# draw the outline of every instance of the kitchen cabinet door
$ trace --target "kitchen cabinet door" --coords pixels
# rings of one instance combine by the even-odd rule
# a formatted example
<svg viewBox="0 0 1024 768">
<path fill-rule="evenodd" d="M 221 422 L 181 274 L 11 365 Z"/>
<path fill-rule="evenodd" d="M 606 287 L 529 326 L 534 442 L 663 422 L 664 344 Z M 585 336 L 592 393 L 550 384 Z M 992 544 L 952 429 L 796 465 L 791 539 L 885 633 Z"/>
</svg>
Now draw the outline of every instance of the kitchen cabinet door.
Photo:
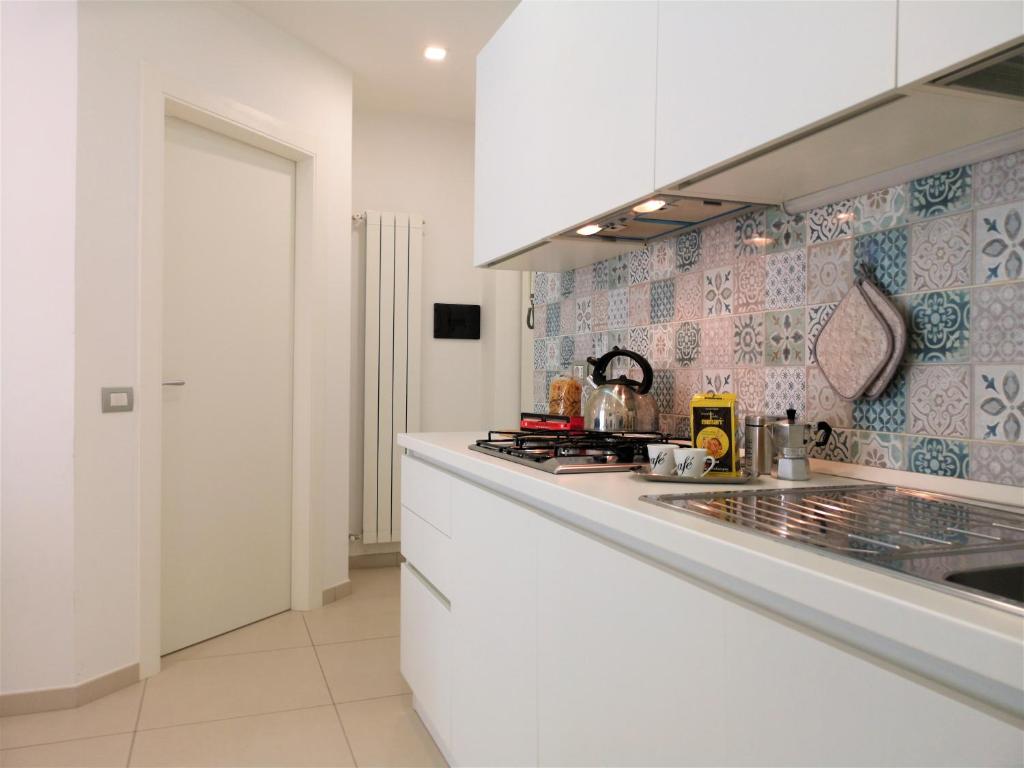
<svg viewBox="0 0 1024 768">
<path fill-rule="evenodd" d="M 659 2 L 656 170 L 656 186 L 661 187 L 692 176 L 895 88 L 897 0 L 839 0 L 835 2 L 785 2 L 773 0 L 766 2 Z"/>
<path fill-rule="evenodd" d="M 543 519 L 539 532 L 538 567 L 538 753 L 541 766 L 713 765 L 730 763 L 730 745 L 721 736 L 730 717 L 721 688 L 725 673 L 724 613 L 726 601 L 678 576 L 571 529 Z"/>
<path fill-rule="evenodd" d="M 401 597 L 400 670 L 415 697 L 422 717 L 427 723 L 434 737 L 440 741 L 443 750 L 447 750 L 451 736 L 451 615 L 443 597 L 409 562 L 401 565 Z"/>
<path fill-rule="evenodd" d="M 899 0 L 898 55 L 898 85 L 902 86 L 936 74 L 1024 35 L 1024 3 L 1019 0 Z"/>
<path fill-rule="evenodd" d="M 523 766 L 536 764 L 537 724 L 536 699 L 536 547 L 535 526 L 539 517 L 527 509 L 463 481 L 453 479 L 453 572 L 451 601 L 453 626 L 452 755 L 457 766 Z"/>
<path fill-rule="evenodd" d="M 518 6 L 477 57 L 476 77 L 475 232 L 474 264 L 486 264 L 651 192 L 653 180 L 657 4 L 651 0 L 632 2 L 552 2 L 527 0 Z"/>
</svg>

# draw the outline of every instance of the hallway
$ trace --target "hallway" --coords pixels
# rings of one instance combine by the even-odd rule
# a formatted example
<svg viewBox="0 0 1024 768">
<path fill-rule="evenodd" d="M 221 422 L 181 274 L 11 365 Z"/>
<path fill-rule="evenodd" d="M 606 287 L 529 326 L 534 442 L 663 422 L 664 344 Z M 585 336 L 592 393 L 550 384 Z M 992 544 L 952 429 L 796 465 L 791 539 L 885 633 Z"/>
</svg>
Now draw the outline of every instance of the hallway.
<svg viewBox="0 0 1024 768">
<path fill-rule="evenodd" d="M 411 706 L 411 695 L 399 672 L 399 569 L 394 567 L 352 570 L 353 593 L 321 609 L 305 613 L 289 611 L 164 657 L 160 674 L 77 709 L 0 718 L 0 766 L 432 766 L 444 766 L 443 759 Z"/>
</svg>

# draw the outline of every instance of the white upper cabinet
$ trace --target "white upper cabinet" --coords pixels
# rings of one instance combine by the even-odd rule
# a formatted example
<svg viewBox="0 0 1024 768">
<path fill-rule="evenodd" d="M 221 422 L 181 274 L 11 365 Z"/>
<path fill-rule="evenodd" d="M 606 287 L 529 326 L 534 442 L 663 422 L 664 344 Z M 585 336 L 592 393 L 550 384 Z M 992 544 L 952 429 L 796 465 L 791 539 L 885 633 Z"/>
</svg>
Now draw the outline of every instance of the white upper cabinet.
<svg viewBox="0 0 1024 768">
<path fill-rule="evenodd" d="M 956 66 L 1024 35 L 1024 3 L 1020 0 L 899 0 L 898 84 L 902 86 L 934 75 L 945 69 Z"/>
<path fill-rule="evenodd" d="M 580 2 L 528 0 L 517 7 L 477 58 L 476 86 L 475 229 L 474 264 L 484 265 L 652 191 L 653 180 L 657 4 L 653 2 Z"/>
<path fill-rule="evenodd" d="M 867 100 L 895 87 L 897 0 L 852 0 L 835 2 L 660 2 L 659 9 L 656 168 L 655 181 L 658 188 L 701 172 Z"/>
</svg>

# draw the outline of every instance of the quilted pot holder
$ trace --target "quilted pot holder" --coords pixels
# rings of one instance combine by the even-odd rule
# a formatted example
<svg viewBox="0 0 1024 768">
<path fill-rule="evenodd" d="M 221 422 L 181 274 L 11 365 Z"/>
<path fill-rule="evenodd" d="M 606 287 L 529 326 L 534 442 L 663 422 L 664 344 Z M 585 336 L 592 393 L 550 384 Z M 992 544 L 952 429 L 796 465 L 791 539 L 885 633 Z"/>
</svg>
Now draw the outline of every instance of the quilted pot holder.
<svg viewBox="0 0 1024 768">
<path fill-rule="evenodd" d="M 888 361 L 873 383 L 865 390 L 862 396 L 869 399 L 875 399 L 881 396 L 896 373 L 904 354 L 907 344 L 908 335 L 904 318 L 889 298 L 878 287 L 868 280 L 864 280 L 861 284 L 861 288 L 866 297 L 889 327 L 893 340 L 893 347 Z"/>
<path fill-rule="evenodd" d="M 857 280 L 821 331 L 815 345 L 815 354 L 820 369 L 835 392 L 845 400 L 852 400 L 862 395 L 875 381 L 891 360 L 894 342 L 890 327 L 860 287 L 861 280 Z"/>
</svg>

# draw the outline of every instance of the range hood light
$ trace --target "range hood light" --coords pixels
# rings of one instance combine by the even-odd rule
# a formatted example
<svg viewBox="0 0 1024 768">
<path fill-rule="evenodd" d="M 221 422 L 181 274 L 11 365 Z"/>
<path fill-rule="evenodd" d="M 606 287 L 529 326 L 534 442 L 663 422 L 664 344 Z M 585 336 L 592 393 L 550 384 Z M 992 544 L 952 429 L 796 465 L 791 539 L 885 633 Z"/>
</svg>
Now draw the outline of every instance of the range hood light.
<svg viewBox="0 0 1024 768">
<path fill-rule="evenodd" d="M 843 222 L 853 220 L 855 217 L 855 212 L 850 211 L 838 213 L 835 217 L 838 222 Z"/>
<path fill-rule="evenodd" d="M 774 243 L 774 239 L 766 236 L 756 236 L 743 239 L 743 244 L 759 247 L 770 245 Z"/>
<path fill-rule="evenodd" d="M 633 212 L 643 214 L 657 211 L 665 207 L 667 201 L 660 199 L 651 199 L 632 207 Z"/>
<path fill-rule="evenodd" d="M 576 230 L 576 234 L 583 236 L 589 236 L 601 231 L 603 227 L 599 225 L 595 224 L 588 224 Z"/>
</svg>

